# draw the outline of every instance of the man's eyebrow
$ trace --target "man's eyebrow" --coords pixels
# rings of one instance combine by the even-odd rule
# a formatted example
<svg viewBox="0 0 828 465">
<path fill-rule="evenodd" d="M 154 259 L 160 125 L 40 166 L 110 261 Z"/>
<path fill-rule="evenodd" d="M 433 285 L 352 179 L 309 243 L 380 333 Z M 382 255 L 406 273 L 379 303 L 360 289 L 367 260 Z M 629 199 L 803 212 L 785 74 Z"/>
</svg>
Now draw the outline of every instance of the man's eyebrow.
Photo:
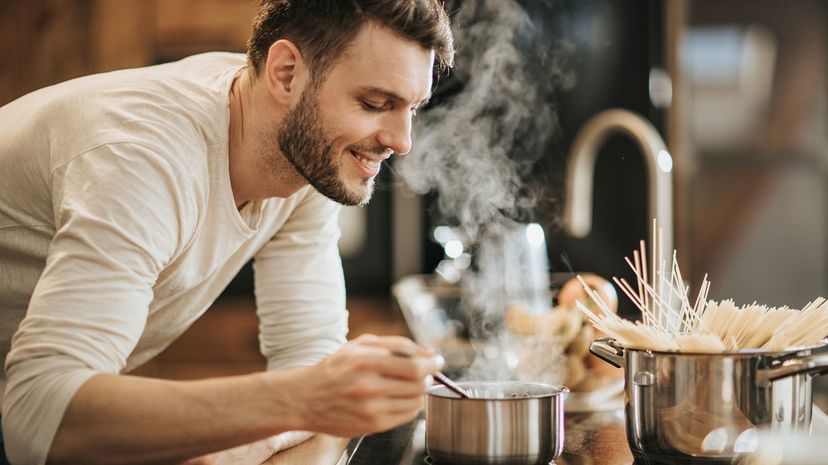
<svg viewBox="0 0 828 465">
<path fill-rule="evenodd" d="M 360 89 L 363 92 L 371 94 L 380 95 L 390 100 L 397 102 L 406 102 L 406 99 L 394 92 L 389 90 L 377 87 L 364 87 Z M 431 97 L 431 92 L 429 95 L 415 104 L 415 108 L 418 109 L 426 105 L 429 101 Z"/>
</svg>

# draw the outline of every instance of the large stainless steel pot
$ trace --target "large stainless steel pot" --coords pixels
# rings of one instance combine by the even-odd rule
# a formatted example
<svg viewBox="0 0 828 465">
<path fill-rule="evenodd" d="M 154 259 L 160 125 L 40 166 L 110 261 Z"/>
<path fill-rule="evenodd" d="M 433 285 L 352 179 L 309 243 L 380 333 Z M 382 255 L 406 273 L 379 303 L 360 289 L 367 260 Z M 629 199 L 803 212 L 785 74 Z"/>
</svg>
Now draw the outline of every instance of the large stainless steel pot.
<svg viewBox="0 0 828 465">
<path fill-rule="evenodd" d="M 698 354 L 626 349 L 609 337 L 592 342 L 590 351 L 609 363 L 625 369 L 625 406 L 627 439 L 635 456 L 687 459 L 725 459 L 752 452 L 756 446 L 758 428 L 788 431 L 808 431 L 811 425 L 812 404 L 812 377 L 828 370 L 828 344 L 780 352 L 746 351 L 717 354 Z"/>
<path fill-rule="evenodd" d="M 461 398 L 444 387 L 436 385 L 429 389 L 426 398 L 426 448 L 429 456 L 439 464 L 470 465 L 547 465 L 562 453 L 564 442 L 564 399 L 569 390 L 562 386 L 507 381 L 509 382 L 467 382 L 458 384 L 471 393 L 472 399 Z"/>
</svg>

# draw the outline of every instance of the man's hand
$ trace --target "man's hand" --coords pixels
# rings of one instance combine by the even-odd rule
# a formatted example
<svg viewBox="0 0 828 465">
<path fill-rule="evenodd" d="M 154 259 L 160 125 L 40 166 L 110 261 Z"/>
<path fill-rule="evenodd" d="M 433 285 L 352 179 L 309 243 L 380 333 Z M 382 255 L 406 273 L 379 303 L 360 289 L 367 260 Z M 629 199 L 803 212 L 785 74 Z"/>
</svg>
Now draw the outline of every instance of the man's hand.
<svg viewBox="0 0 828 465">
<path fill-rule="evenodd" d="M 430 376 L 442 368 L 443 360 L 429 349 L 424 348 L 403 337 L 382 337 L 367 335 L 353 340 L 316 366 L 298 369 L 304 371 L 287 394 L 292 404 L 299 410 L 304 423 L 302 429 L 338 436 L 349 437 L 383 431 L 407 422 L 415 418 L 424 406 L 424 395 L 431 382 Z"/>
</svg>

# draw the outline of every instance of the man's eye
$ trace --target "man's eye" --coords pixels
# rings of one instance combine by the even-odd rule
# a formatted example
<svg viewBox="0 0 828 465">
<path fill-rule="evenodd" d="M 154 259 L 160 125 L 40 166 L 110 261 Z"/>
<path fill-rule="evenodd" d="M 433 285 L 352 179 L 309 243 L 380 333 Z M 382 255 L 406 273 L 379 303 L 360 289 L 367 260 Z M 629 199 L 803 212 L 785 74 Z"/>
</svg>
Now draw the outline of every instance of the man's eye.
<svg viewBox="0 0 828 465">
<path fill-rule="evenodd" d="M 369 110 L 367 111 L 377 112 L 381 111 L 383 109 L 381 105 L 376 105 L 362 99 L 361 103 L 364 109 Z"/>
</svg>

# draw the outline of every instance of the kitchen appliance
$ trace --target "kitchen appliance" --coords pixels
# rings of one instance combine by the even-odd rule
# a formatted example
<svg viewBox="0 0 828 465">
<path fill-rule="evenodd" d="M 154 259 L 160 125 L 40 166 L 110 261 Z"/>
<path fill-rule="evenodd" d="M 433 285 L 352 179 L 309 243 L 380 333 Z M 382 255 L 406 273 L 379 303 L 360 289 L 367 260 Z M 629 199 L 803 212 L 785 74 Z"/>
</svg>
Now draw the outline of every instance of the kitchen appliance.
<svg viewBox="0 0 828 465">
<path fill-rule="evenodd" d="M 426 448 L 430 457 L 440 464 L 467 465 L 546 465 L 560 455 L 564 446 L 564 402 L 568 389 L 562 386 L 507 381 L 509 382 L 475 382 L 457 383 L 469 393 L 471 398 L 461 398 L 442 385 L 429 388 L 426 398 Z"/>
<path fill-rule="evenodd" d="M 611 338 L 594 340 L 589 349 L 592 353 L 611 364 L 625 369 L 625 409 L 627 438 L 634 456 L 653 457 L 675 460 L 722 460 L 753 452 L 757 448 L 759 430 L 809 432 L 812 422 L 812 377 L 828 371 L 828 342 L 814 347 L 796 348 L 779 352 L 750 350 L 712 354 L 701 354 L 651 351 L 625 348 Z"/>
</svg>

